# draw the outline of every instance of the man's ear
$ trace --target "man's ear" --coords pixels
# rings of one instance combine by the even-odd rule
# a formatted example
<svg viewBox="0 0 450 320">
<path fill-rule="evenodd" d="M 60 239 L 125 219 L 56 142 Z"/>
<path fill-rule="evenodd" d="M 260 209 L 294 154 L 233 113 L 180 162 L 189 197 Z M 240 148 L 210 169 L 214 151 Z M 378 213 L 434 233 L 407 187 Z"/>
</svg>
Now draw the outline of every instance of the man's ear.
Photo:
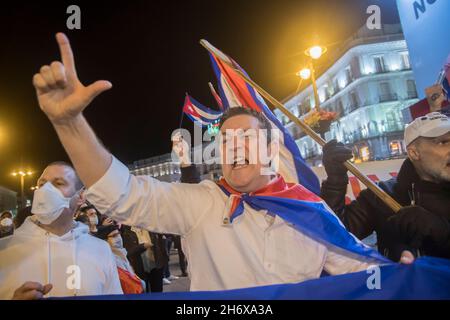
<svg viewBox="0 0 450 320">
<path fill-rule="evenodd" d="M 417 147 L 417 145 L 416 143 L 412 143 L 411 145 L 407 147 L 407 152 L 408 156 L 411 161 L 419 161 L 420 159 L 420 153 Z"/>
<path fill-rule="evenodd" d="M 278 172 L 279 170 L 279 163 L 280 147 L 278 139 L 273 139 L 268 146 L 268 153 L 271 161 L 270 162 L 270 167 L 271 167 L 273 171 Z"/>
<path fill-rule="evenodd" d="M 277 140 L 273 140 L 269 143 L 268 148 L 268 154 L 270 155 L 270 159 L 273 160 L 274 160 L 275 157 L 278 156 L 280 149 L 280 148 L 279 144 Z"/>
</svg>

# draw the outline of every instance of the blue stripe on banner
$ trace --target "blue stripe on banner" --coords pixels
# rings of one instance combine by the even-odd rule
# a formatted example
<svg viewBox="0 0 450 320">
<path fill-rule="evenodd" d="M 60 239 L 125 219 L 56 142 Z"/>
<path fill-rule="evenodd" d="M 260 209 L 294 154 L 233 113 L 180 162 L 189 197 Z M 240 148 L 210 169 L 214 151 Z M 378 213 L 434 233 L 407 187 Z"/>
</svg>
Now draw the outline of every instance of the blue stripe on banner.
<svg viewBox="0 0 450 320">
<path fill-rule="evenodd" d="M 380 267 L 378 275 L 380 276 L 380 288 L 369 289 L 368 284 L 372 283 L 369 277 L 375 276 L 374 272 L 370 273 L 366 271 L 322 278 L 305 281 L 297 284 L 284 284 L 258 287 L 224 291 L 156 293 L 135 295 L 116 295 L 68 298 L 65 299 L 133 300 L 414 300 L 450 300 L 450 260 L 427 257 L 421 257 L 411 265 L 392 264 Z"/>
</svg>

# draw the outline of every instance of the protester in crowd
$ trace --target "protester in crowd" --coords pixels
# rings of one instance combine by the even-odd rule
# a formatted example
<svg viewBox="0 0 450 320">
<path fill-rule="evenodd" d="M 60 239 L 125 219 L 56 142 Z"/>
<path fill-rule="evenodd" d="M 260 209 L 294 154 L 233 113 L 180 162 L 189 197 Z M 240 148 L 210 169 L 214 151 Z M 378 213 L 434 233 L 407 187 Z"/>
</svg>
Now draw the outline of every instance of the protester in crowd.
<svg viewBox="0 0 450 320">
<path fill-rule="evenodd" d="M 190 152 L 188 143 L 184 140 L 180 132 L 178 132 L 173 135 L 172 140 L 172 150 L 173 154 L 178 161 L 180 168 L 181 175 L 180 178 L 180 182 L 185 183 L 200 183 L 201 179 L 198 169 L 195 165 L 191 163 L 190 158 Z M 181 277 L 188 277 L 187 268 L 187 263 L 188 263 L 183 250 L 183 239 L 179 236 L 175 235 L 174 239 L 174 243 L 175 247 L 178 251 L 180 268 L 181 270 Z"/>
<path fill-rule="evenodd" d="M 160 233 L 178 234 L 185 238 L 185 250 L 190 266 L 191 290 L 220 290 L 273 284 L 298 282 L 319 277 L 325 269 L 330 275 L 365 270 L 370 264 L 387 262 L 384 258 L 357 242 L 334 218 L 327 208 L 309 206 L 318 216 L 333 222 L 329 227 L 353 245 L 349 246 L 339 243 L 342 249 L 334 247 L 335 239 L 327 238 L 325 231 L 320 225 L 308 226 L 302 225 L 310 234 L 304 234 L 299 227 L 286 221 L 289 217 L 277 211 L 270 212 L 263 207 L 248 205 L 248 201 L 258 201 L 253 194 L 263 192 L 276 195 L 271 203 L 288 193 L 298 201 L 294 202 L 299 210 L 302 201 L 321 202 L 318 197 L 300 185 L 288 185 L 279 174 L 266 174 L 271 168 L 257 155 L 250 164 L 249 137 L 242 138 L 235 133 L 250 129 L 257 131 L 256 143 L 266 143 L 270 159 L 274 159 L 277 149 L 276 141 L 271 140 L 271 125 L 262 114 L 247 108 L 230 108 L 221 120 L 220 127 L 222 138 L 221 153 L 225 159 L 222 165 L 223 178 L 218 185 L 210 180 L 198 184 L 166 183 L 147 176 L 135 176 L 101 144 L 83 116 L 82 112 L 98 94 L 112 87 L 108 81 L 98 81 L 86 87 L 77 78 L 73 56 L 67 36 L 58 33 L 57 38 L 64 64 L 57 62 L 43 68 L 33 79 L 40 107 L 47 115 L 87 189 L 86 197 L 101 212 L 122 223 Z M 223 148 L 229 147 L 228 140 L 237 141 L 233 157 L 229 158 Z M 413 259 L 410 253 L 405 253 L 402 261 L 411 263 Z M 237 149 L 241 149 L 246 152 L 243 157 L 235 158 Z"/>
<path fill-rule="evenodd" d="M 31 210 L 31 206 L 28 206 L 17 211 L 17 213 L 14 219 L 14 223 L 15 229 L 17 229 L 22 225 L 26 218 L 32 215 Z"/>
<path fill-rule="evenodd" d="M 4 238 L 4 237 L 12 235 L 14 232 L 13 214 L 9 211 L 5 211 L 1 213 L 0 218 L 0 238 Z"/>
<path fill-rule="evenodd" d="M 163 283 L 166 284 L 171 284 L 172 281 L 179 279 L 179 277 L 175 275 L 172 275 L 170 269 L 170 258 L 173 242 L 174 244 L 174 235 L 170 234 L 164 234 L 165 244 L 165 248 L 166 254 L 168 258 L 167 264 L 164 267 L 164 274 Z"/>
<path fill-rule="evenodd" d="M 163 269 L 168 260 L 165 255 L 161 253 L 164 243 L 161 236 L 139 228 L 126 226 L 124 225 L 121 230 L 124 246 L 128 253 L 127 257 L 136 273 L 140 278 L 145 280 L 147 292 L 163 292 Z"/>
<path fill-rule="evenodd" d="M 174 247 L 177 251 L 179 260 L 179 264 L 181 272 L 180 277 L 186 277 L 188 276 L 187 269 L 187 261 L 184 253 L 182 248 L 182 244 L 181 237 L 177 235 L 172 235 L 172 238 Z"/>
<path fill-rule="evenodd" d="M 73 220 L 73 215 L 75 208 L 73 197 L 82 185 L 72 165 L 62 162 L 54 162 L 45 168 L 37 183 L 40 188 L 35 191 L 31 210 L 33 215 L 26 218 L 24 222 L 11 237 L 0 239 L 0 299 L 38 299 L 48 295 L 60 297 L 64 296 L 85 295 L 122 294 L 113 256 L 109 246 L 102 241 L 89 235 L 87 226 Z"/>
<path fill-rule="evenodd" d="M 151 271 L 143 264 L 149 264 L 150 258 L 148 255 L 151 250 L 152 244 L 150 238 L 150 236 L 147 231 L 143 230 L 142 234 L 139 232 L 141 240 L 137 235 L 136 230 L 131 227 L 127 226 L 122 226 L 120 231 L 123 241 L 123 245 L 127 252 L 127 258 L 136 274 L 139 278 L 145 281 L 146 285 L 146 293 L 150 290 L 148 282 L 148 273 Z"/>
<path fill-rule="evenodd" d="M 152 249 L 154 257 L 154 265 L 151 269 L 149 277 L 149 281 L 151 286 L 151 292 L 162 292 L 163 288 L 164 268 L 168 264 L 169 260 L 165 248 L 165 240 L 163 235 L 153 232 L 149 232 L 151 240 L 153 245 Z"/>
<path fill-rule="evenodd" d="M 96 236 L 108 242 L 114 255 L 120 281 L 122 289 L 125 294 L 139 294 L 145 292 L 145 281 L 138 276 L 136 274 L 127 257 L 127 251 L 123 245 L 123 240 L 117 224 L 110 224 L 97 231 Z"/>
<path fill-rule="evenodd" d="M 78 211 L 78 212 L 77 216 L 75 220 L 85 223 L 89 228 L 89 232 L 94 235 L 97 231 L 97 228 L 99 224 L 100 217 L 100 213 L 98 213 L 98 212 L 92 204 L 88 204 L 81 207 Z"/>
<path fill-rule="evenodd" d="M 192 164 L 190 154 L 189 146 L 187 142 L 183 138 L 182 134 L 178 130 L 172 137 L 172 155 L 174 156 L 174 160 L 179 164 L 181 174 L 180 178 L 180 182 L 185 183 L 200 183 L 201 181 L 200 175 L 197 168 L 195 164 Z"/>
<path fill-rule="evenodd" d="M 397 177 L 379 183 L 379 186 L 404 207 L 396 214 L 388 207 L 369 189 L 363 190 L 356 200 L 345 206 L 345 196 L 348 182 L 347 169 L 342 163 L 352 157 L 351 150 L 335 140 L 328 142 L 323 149 L 323 164 L 328 176 L 322 185 L 321 196 L 337 214 L 348 230 L 361 240 L 376 231 L 378 242 L 378 250 L 386 256 L 394 260 L 398 259 L 402 251 L 406 249 L 417 252 L 417 254 L 450 258 L 450 120 L 445 116 L 438 113 L 431 113 L 426 116 L 418 118 L 406 127 L 404 136 L 407 149 L 408 157 L 403 163 Z"/>
</svg>

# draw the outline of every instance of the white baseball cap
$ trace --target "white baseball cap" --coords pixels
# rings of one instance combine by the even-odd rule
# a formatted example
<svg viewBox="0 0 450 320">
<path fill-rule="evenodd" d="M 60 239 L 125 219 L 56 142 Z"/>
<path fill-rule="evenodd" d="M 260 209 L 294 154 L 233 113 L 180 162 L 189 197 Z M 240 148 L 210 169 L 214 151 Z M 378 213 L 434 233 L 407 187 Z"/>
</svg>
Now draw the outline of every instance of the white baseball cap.
<svg viewBox="0 0 450 320">
<path fill-rule="evenodd" d="M 410 144 L 415 140 L 420 137 L 427 137 L 432 138 L 439 137 L 446 134 L 446 133 L 450 132 L 450 122 L 448 117 L 438 112 L 433 112 L 418 118 L 405 127 L 404 138 L 406 146 Z"/>
</svg>

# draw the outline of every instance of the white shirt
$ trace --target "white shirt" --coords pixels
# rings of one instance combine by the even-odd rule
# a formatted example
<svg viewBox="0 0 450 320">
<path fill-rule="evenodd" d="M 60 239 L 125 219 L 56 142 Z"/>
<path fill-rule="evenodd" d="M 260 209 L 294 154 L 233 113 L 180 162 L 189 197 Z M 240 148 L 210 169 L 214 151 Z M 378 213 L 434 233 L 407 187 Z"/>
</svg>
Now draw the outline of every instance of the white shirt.
<svg viewBox="0 0 450 320">
<path fill-rule="evenodd" d="M 56 297 L 90 295 L 123 294 L 120 284 L 115 260 L 107 242 L 94 237 L 88 234 L 88 227 L 78 221 L 74 229 L 61 236 L 53 235 L 38 226 L 31 220 L 35 217 L 28 217 L 12 236 L 0 239 L 0 299 L 12 299 L 15 290 L 28 281 L 37 282 L 43 285 L 50 283 L 54 286 L 47 296 Z"/>
<path fill-rule="evenodd" d="M 182 236 L 191 279 L 191 290 L 222 290 L 285 283 L 294 283 L 319 277 L 323 269 L 332 274 L 354 272 L 366 269 L 368 264 L 340 254 L 297 231 L 277 216 L 273 218 L 264 211 L 256 211 L 244 203 L 244 213 L 228 225 L 223 225 L 223 217 L 228 214 L 229 199 L 213 181 L 204 181 L 198 184 L 189 184 L 161 182 L 149 176 L 132 176 L 126 166 L 113 157 L 112 164 L 103 177 L 87 190 L 86 197 L 99 211 L 124 224 L 138 227 L 159 233 L 177 234 Z"/>
</svg>

